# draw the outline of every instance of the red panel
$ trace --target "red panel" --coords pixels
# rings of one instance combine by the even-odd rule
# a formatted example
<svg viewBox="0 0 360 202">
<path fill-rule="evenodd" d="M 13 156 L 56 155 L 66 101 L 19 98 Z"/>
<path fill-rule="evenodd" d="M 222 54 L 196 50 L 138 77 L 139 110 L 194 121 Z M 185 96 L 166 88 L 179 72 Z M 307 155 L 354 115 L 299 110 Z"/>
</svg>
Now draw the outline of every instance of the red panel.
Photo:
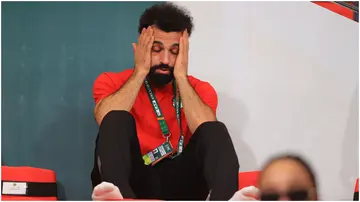
<svg viewBox="0 0 360 202">
<path fill-rule="evenodd" d="M 32 182 L 42 182 L 55 183 L 56 181 L 56 175 L 54 171 L 46 169 L 32 167 L 24 166 L 15 167 L 7 166 L 2 166 L 1 173 L 2 181 L 9 181 Z M 45 200 L 49 201 L 53 201 L 57 200 L 57 197 L 40 197 L 18 196 L 10 196 L 2 195 L 1 200 L 6 201 L 10 201 L 17 200 L 15 201 L 34 200 L 41 201 Z"/>
<path fill-rule="evenodd" d="M 239 190 L 245 187 L 249 186 L 253 186 L 258 187 L 257 184 L 258 176 L 259 178 L 260 171 L 251 171 L 249 172 L 240 172 L 238 176 L 239 178 Z"/>
<path fill-rule="evenodd" d="M 322 2 L 318 1 L 313 1 L 313 3 L 314 3 L 329 10 L 339 14 L 352 20 L 354 20 L 354 14 L 351 10 L 337 4 L 330 2 L 325 2 L 327 1 Z"/>
</svg>

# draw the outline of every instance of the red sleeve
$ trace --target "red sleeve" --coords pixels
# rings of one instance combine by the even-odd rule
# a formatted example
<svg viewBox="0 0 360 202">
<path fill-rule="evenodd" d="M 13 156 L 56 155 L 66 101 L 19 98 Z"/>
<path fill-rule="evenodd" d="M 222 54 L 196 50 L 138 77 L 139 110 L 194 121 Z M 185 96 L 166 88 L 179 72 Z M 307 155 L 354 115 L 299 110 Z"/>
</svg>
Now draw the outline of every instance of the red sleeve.
<svg viewBox="0 0 360 202">
<path fill-rule="evenodd" d="M 100 101 L 108 96 L 113 93 L 121 87 L 125 81 L 126 80 L 122 81 L 122 79 L 118 78 L 115 79 L 116 74 L 112 73 L 109 73 L 105 72 L 98 76 L 94 83 L 93 90 L 93 97 L 96 104 Z"/>
<path fill-rule="evenodd" d="M 105 72 L 98 76 L 94 83 L 93 90 L 93 97 L 96 104 L 103 99 L 117 91 L 129 78 L 132 75 L 133 69 L 129 69 L 122 72 L 117 73 L 111 72 Z"/>
<path fill-rule="evenodd" d="M 108 96 L 114 92 L 116 91 L 116 86 L 108 74 L 109 73 L 101 73 L 97 78 L 94 83 L 93 90 L 93 97 L 96 104 L 101 100 Z"/>
<path fill-rule="evenodd" d="M 207 104 L 214 112 L 216 115 L 216 112 L 218 104 L 218 99 L 217 94 L 215 90 L 209 83 L 205 82 L 201 82 L 200 84 L 196 85 L 195 90 L 205 104 Z"/>
</svg>

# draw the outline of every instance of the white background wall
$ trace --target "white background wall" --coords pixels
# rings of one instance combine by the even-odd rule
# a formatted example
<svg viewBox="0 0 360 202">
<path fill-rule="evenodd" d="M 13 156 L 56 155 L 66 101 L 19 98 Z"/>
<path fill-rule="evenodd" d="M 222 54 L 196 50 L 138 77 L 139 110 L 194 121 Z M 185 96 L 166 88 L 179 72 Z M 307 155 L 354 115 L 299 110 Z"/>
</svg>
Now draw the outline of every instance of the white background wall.
<svg viewBox="0 0 360 202">
<path fill-rule="evenodd" d="M 333 200 L 352 199 L 355 179 L 358 175 L 359 154 L 358 119 L 358 23 L 352 21 L 309 2 L 177 2 L 189 9 L 195 19 L 195 30 L 190 40 L 190 73 L 199 78 L 210 82 L 218 92 L 219 100 L 218 118 L 227 124 L 232 136 L 240 162 L 240 171 L 257 170 L 270 155 L 283 151 L 293 151 L 298 152 L 308 158 L 317 172 L 321 198 L 325 200 Z"/>
</svg>

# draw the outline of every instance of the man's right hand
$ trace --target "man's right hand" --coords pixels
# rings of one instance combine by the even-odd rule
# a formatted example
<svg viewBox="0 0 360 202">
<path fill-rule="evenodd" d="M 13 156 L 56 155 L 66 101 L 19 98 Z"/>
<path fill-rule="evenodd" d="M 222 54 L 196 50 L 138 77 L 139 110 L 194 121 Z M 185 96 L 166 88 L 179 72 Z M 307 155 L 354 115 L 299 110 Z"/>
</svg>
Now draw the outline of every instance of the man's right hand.
<svg viewBox="0 0 360 202">
<path fill-rule="evenodd" d="M 134 51 L 135 61 L 135 73 L 145 74 L 145 76 L 149 72 L 151 64 L 151 49 L 153 44 L 154 38 L 153 34 L 153 30 L 150 25 L 148 28 L 143 28 L 138 40 L 138 44 L 132 43 Z"/>
<path fill-rule="evenodd" d="M 133 43 L 134 52 L 135 58 L 135 68 L 133 73 L 124 84 L 121 85 L 121 87 L 111 94 L 104 98 L 96 104 L 94 111 L 96 120 L 99 125 L 100 125 L 105 115 L 114 110 L 124 110 L 130 112 L 137 97 L 138 93 L 140 89 L 143 84 L 145 78 L 150 71 L 151 63 L 151 49 L 154 41 L 153 30 L 150 26 L 146 29 L 143 29 L 140 35 L 138 40 L 138 44 Z M 114 85 L 110 80 L 109 82 Z"/>
</svg>

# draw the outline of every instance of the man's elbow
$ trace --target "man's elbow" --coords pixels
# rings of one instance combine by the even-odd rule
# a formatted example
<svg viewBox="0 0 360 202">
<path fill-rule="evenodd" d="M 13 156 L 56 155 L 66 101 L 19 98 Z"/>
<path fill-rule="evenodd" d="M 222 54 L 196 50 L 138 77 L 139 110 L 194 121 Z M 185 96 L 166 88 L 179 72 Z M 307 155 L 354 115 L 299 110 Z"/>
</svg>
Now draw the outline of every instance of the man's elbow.
<svg viewBox="0 0 360 202">
<path fill-rule="evenodd" d="M 99 126 L 100 126 L 100 125 L 102 121 L 102 117 L 96 112 L 95 111 L 94 116 L 95 120 Z"/>
<path fill-rule="evenodd" d="M 206 107 L 204 110 L 204 114 L 203 112 L 202 116 L 194 116 L 196 117 L 191 125 L 190 130 L 193 134 L 199 126 L 206 122 L 212 122 L 217 121 L 216 116 L 212 109 L 210 107 Z"/>
<path fill-rule="evenodd" d="M 101 121 L 102 123 L 102 118 L 100 118 L 100 117 L 95 115 L 95 120 L 100 127 Z"/>
<path fill-rule="evenodd" d="M 103 117 L 102 115 L 101 117 L 100 107 L 101 101 L 100 101 L 95 105 L 94 110 L 94 116 L 97 123 L 99 125 L 101 124 Z"/>
<path fill-rule="evenodd" d="M 208 105 L 205 104 L 205 108 L 204 111 L 206 112 L 205 119 L 206 119 L 205 122 L 210 121 L 216 121 L 216 106 L 214 109 Z"/>
</svg>

